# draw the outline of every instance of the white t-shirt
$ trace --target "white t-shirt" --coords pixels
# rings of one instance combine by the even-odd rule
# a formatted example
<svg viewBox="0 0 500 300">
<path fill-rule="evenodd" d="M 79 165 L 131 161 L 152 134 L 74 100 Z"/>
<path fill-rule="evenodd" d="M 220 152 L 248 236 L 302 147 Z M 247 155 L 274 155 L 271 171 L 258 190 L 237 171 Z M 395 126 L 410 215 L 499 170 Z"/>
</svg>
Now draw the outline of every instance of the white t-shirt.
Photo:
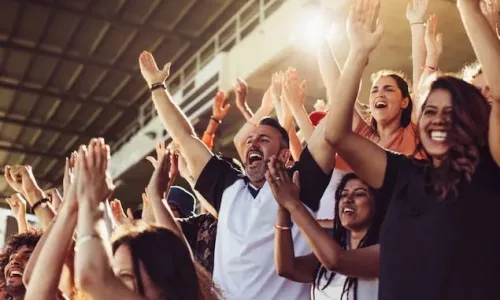
<svg viewBox="0 0 500 300">
<path fill-rule="evenodd" d="M 267 182 L 258 192 L 252 189 L 247 178 L 239 171 L 232 168 L 226 161 L 214 156 L 207 164 L 201 174 L 195 187 L 200 193 L 218 212 L 218 223 L 214 257 L 213 281 L 222 289 L 225 299 L 232 300 L 295 300 L 309 299 L 311 284 L 297 283 L 286 279 L 277 275 L 274 264 L 274 236 L 278 205 Z M 295 164 L 294 169 L 307 176 L 301 176 L 301 199 L 311 213 L 317 211 L 320 199 L 330 180 L 330 176 L 323 173 L 306 148 L 303 152 L 299 161 Z M 295 255 L 300 256 L 311 252 L 305 240 L 300 235 L 298 228 L 294 226 L 292 233 Z"/>
<path fill-rule="evenodd" d="M 320 201 L 319 209 L 316 215 L 316 220 L 333 220 L 335 215 L 334 213 L 335 205 L 335 193 L 338 186 L 342 177 L 348 172 L 338 169 L 334 169 L 331 179 Z"/>
<path fill-rule="evenodd" d="M 328 279 L 332 273 L 327 270 L 321 277 L 320 281 L 311 291 L 311 299 L 316 300 L 340 300 L 343 290 L 347 276 L 336 273 L 329 285 L 323 289 L 324 285 L 328 282 Z M 378 300 L 378 289 L 379 283 L 378 279 L 358 279 L 357 292 L 357 300 Z M 348 292 L 347 291 L 342 300 L 354 300 L 354 291 L 352 285 Z"/>
</svg>

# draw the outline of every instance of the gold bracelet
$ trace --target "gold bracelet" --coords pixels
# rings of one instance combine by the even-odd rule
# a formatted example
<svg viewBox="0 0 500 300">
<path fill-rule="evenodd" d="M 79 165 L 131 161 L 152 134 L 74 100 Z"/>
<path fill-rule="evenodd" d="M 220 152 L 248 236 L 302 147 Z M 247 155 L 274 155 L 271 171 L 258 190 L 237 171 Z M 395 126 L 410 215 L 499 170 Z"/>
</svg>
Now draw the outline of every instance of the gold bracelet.
<svg viewBox="0 0 500 300">
<path fill-rule="evenodd" d="M 279 230 L 285 231 L 286 230 L 291 230 L 292 228 L 292 226 L 281 226 L 277 224 L 274 224 L 274 227 Z"/>
</svg>

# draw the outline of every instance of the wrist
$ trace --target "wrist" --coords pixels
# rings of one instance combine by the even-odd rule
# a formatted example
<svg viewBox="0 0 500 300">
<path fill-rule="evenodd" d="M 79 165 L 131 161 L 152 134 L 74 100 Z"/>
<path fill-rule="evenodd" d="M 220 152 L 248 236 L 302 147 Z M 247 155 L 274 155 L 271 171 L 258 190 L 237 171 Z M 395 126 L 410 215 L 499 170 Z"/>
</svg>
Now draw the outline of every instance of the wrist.
<svg viewBox="0 0 500 300">
<path fill-rule="evenodd" d="M 349 52 L 348 59 L 352 60 L 352 62 L 357 63 L 362 63 L 364 67 L 366 65 L 369 59 L 369 56 L 372 50 L 360 48 L 354 48 Z"/>
<path fill-rule="evenodd" d="M 30 205 L 31 206 L 41 199 L 46 198 L 46 194 L 39 188 L 37 187 L 32 190 L 33 191 L 28 191 L 26 194 L 26 199 Z"/>
<path fill-rule="evenodd" d="M 302 203 L 298 200 L 294 198 L 291 198 L 287 200 L 283 206 L 288 212 L 288 213 L 292 214 L 292 213 L 297 211 L 302 207 Z"/>
</svg>

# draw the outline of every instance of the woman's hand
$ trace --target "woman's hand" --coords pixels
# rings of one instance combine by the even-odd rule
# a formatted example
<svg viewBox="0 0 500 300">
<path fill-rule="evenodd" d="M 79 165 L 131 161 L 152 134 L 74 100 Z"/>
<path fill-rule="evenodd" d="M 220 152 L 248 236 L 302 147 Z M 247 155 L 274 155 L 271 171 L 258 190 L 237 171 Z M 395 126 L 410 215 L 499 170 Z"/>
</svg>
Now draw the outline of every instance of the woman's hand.
<svg viewBox="0 0 500 300">
<path fill-rule="evenodd" d="M 25 220 L 26 218 L 26 201 L 23 196 L 19 193 L 14 193 L 11 197 L 6 199 L 6 201 L 8 204 L 14 216 L 18 221 L 21 220 Z"/>
<path fill-rule="evenodd" d="M 426 66 L 438 69 L 437 68 L 437 64 L 441 55 L 443 50 L 442 37 L 441 33 L 436 34 L 437 25 L 438 23 L 438 19 L 437 15 L 433 14 L 428 18 L 425 35 L 425 42 L 427 53 Z"/>
<path fill-rule="evenodd" d="M 222 91 L 220 91 L 216 94 L 212 107 L 212 114 L 214 118 L 220 121 L 222 121 L 226 116 L 231 106 L 230 104 L 225 104 L 227 97 L 226 93 Z"/>
<path fill-rule="evenodd" d="M 373 51 L 380 41 L 382 37 L 383 29 L 382 25 L 378 24 L 378 17 L 380 6 L 380 0 L 358 0 L 356 4 L 352 6 L 347 22 L 347 33 L 351 46 L 351 52 L 356 53 L 358 52 L 363 54 L 368 55 Z"/>
<path fill-rule="evenodd" d="M 428 6 L 428 0 L 410 0 L 407 7 L 406 17 L 410 24 L 421 23 L 425 22 Z"/>
<path fill-rule="evenodd" d="M 283 163 L 276 158 L 276 156 L 272 156 L 268 163 L 268 170 L 265 175 L 267 181 L 272 191 L 275 198 L 279 205 L 285 208 L 289 211 L 297 207 L 297 205 L 301 205 L 300 198 L 300 191 L 299 174 L 296 170 L 293 175 L 293 181 L 290 177 L 287 172 Z"/>
</svg>

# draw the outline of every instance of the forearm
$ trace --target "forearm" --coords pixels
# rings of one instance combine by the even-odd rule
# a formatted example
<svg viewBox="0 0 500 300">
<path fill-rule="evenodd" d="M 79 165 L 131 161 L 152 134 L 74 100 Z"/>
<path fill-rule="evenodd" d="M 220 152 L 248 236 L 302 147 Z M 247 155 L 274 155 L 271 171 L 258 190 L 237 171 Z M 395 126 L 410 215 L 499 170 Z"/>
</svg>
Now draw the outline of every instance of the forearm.
<svg viewBox="0 0 500 300">
<path fill-rule="evenodd" d="M 16 218 L 16 220 L 18 228 L 18 233 L 25 233 L 28 229 L 28 223 L 25 216 L 21 216 L 23 217 Z"/>
<path fill-rule="evenodd" d="M 294 161 L 298 161 L 301 155 L 302 151 L 302 145 L 300 141 L 296 131 L 293 125 L 290 131 L 289 130 L 290 148 L 291 154 Z"/>
<path fill-rule="evenodd" d="M 215 133 L 219 125 L 220 124 L 214 121 L 215 120 L 210 119 L 210 120 L 205 131 L 204 132 L 202 139 L 203 143 L 211 150 L 212 150 L 214 141 Z"/>
<path fill-rule="evenodd" d="M 500 102 L 497 98 L 492 105 L 492 109 L 490 115 L 489 141 L 490 150 L 494 159 L 498 166 L 500 166 Z"/>
<path fill-rule="evenodd" d="M 425 37 L 425 23 L 421 24 L 416 24 L 410 25 L 411 30 L 412 48 L 412 53 L 413 75 L 413 85 L 415 86 L 419 84 L 422 72 L 425 65 L 426 56 Z"/>
<path fill-rule="evenodd" d="M 76 225 L 76 209 L 63 204 L 63 207 L 59 213 L 48 235 L 43 247 L 40 252 L 32 273 L 29 287 L 27 291 L 26 299 L 53 299 L 57 293 L 61 277 L 62 270 L 66 260 L 67 252 L 71 243 Z"/>
<path fill-rule="evenodd" d="M 33 251 L 27 264 L 23 274 L 23 281 L 26 286 L 30 284 L 33 272 L 33 271 L 38 260 L 38 258 L 45 244 L 47 239 L 49 236 L 53 226 L 53 221 L 44 231 L 44 232 Z"/>
<path fill-rule="evenodd" d="M 330 106 L 332 101 L 331 97 L 331 93 L 328 93 L 329 90 L 336 90 L 337 86 L 340 75 L 340 69 L 338 64 L 334 56 L 328 43 L 325 38 L 319 46 L 316 54 L 317 56 L 317 61 L 321 77 L 325 86 L 327 90 L 327 96 L 328 106 Z"/>
<path fill-rule="evenodd" d="M 149 199 L 152 206 L 154 216 L 156 223 L 167 228 L 176 234 L 180 237 L 183 237 L 181 229 L 179 225 L 174 219 L 168 205 L 163 202 L 160 196 L 156 195 L 149 195 Z"/>
<path fill-rule="evenodd" d="M 305 142 L 307 143 L 313 133 L 315 128 L 314 127 L 310 119 L 304 106 L 300 105 L 301 106 L 294 106 L 290 107 L 291 110 L 295 120 L 300 129 L 301 133 L 304 138 Z"/>
<path fill-rule="evenodd" d="M 481 12 L 478 4 L 472 3 L 475 1 L 470 1 L 460 0 L 458 5 L 462 20 L 468 36 L 477 57 L 482 66 L 482 69 L 490 85 L 490 90 L 494 98 L 500 98 L 500 42 L 496 33 L 492 31 L 488 22 Z"/>
<path fill-rule="evenodd" d="M 100 290 L 113 288 L 108 286 L 108 280 L 111 280 L 115 277 L 111 268 L 109 258 L 111 254 L 108 235 L 107 235 L 103 218 L 103 211 L 89 201 L 81 201 L 79 205 L 77 228 L 78 232 L 77 250 L 75 257 L 75 275 L 77 288 L 82 291 L 92 296 L 99 295 Z"/>
<path fill-rule="evenodd" d="M 368 54 L 361 52 L 350 52 L 345 65 L 344 70 L 340 78 L 338 87 L 333 98 L 332 108 L 328 113 L 324 122 L 325 124 L 325 137 L 331 145 L 338 143 L 347 133 L 352 132 L 354 108 L 360 80 L 368 58 Z"/>
<path fill-rule="evenodd" d="M 43 230 L 47 229 L 56 214 L 49 203 L 46 203 L 49 205 L 39 205 L 36 207 L 34 212 L 40 223 Z M 31 192 L 26 195 L 27 200 L 30 204 L 31 207 L 36 203 L 42 199 L 46 198 L 46 194 L 40 189 L 38 189 L 32 192 Z"/>
</svg>

